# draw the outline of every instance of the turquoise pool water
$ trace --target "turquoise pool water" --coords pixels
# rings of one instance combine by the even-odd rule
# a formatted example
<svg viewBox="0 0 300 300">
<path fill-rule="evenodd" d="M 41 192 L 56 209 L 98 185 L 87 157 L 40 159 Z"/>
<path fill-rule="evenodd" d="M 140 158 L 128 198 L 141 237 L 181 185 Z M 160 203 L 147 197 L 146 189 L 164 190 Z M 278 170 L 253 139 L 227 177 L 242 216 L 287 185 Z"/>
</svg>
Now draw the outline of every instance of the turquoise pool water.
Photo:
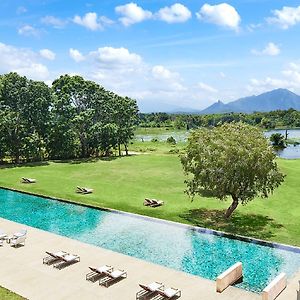
<svg viewBox="0 0 300 300">
<path fill-rule="evenodd" d="M 237 261 L 242 261 L 244 270 L 244 281 L 237 285 L 242 288 L 256 292 L 260 292 L 273 278 L 281 272 L 286 272 L 289 278 L 300 269 L 300 253 L 270 247 L 200 232 L 196 229 L 160 221 L 151 220 L 124 214 L 109 212 L 24 194 L 0 189 L 0 217 L 78 240 L 168 267 L 213 280 L 221 273 Z"/>
</svg>

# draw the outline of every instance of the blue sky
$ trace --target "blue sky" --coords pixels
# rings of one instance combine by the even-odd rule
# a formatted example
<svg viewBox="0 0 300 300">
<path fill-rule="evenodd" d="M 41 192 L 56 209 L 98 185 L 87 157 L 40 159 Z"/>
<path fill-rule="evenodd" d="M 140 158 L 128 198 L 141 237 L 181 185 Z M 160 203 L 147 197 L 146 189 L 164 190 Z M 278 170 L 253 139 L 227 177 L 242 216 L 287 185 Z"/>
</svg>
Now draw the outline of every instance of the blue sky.
<svg viewBox="0 0 300 300">
<path fill-rule="evenodd" d="M 300 1 L 262 0 L 208 1 L 192 0 L 184 1 L 148 0 L 134 2 L 101 0 L 76 1 L 48 0 L 25 0 L 19 1 L 1 0 L 0 5 L 0 73 L 16 71 L 33 79 L 42 80 L 49 84 L 62 73 L 77 74 L 99 83 L 109 90 L 135 98 L 143 111 L 174 109 L 181 107 L 201 109 L 218 100 L 226 102 L 245 96 L 256 94 L 276 88 L 287 88 L 300 94 Z"/>
</svg>

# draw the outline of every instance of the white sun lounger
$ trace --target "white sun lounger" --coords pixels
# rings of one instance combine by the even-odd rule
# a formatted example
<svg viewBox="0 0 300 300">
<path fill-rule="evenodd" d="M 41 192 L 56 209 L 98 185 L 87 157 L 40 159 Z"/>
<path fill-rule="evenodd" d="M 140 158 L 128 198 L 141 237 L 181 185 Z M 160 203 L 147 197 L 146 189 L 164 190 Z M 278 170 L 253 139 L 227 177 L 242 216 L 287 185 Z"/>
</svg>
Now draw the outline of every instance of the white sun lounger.
<svg viewBox="0 0 300 300">
<path fill-rule="evenodd" d="M 60 251 L 54 252 L 46 251 L 47 256 L 43 258 L 43 264 L 48 264 L 48 265 L 52 263 L 56 262 L 63 259 L 62 258 L 62 257 L 69 254 L 70 253 L 68 253 L 64 251 Z"/>
<path fill-rule="evenodd" d="M 65 254 L 67 255 L 58 256 L 60 259 L 60 261 L 52 266 L 58 269 L 60 269 L 64 268 L 64 267 L 75 263 L 80 262 L 80 257 L 77 255 L 69 254 Z"/>
<path fill-rule="evenodd" d="M 99 280 L 99 285 L 103 285 L 106 287 L 107 287 L 115 281 L 123 279 L 127 277 L 127 273 L 126 271 L 117 269 L 117 270 L 103 272 L 104 275 L 105 273 L 105 277 L 104 278 Z"/>
<path fill-rule="evenodd" d="M 86 280 L 90 280 L 96 276 L 99 275 L 103 275 L 106 273 L 104 272 L 109 272 L 113 271 L 113 267 L 108 265 L 105 265 L 100 267 L 94 268 L 95 267 L 90 267 L 88 268 L 92 271 L 86 274 Z"/>
<path fill-rule="evenodd" d="M 176 296 L 177 298 L 181 297 L 181 291 L 178 289 L 170 287 L 170 288 L 165 289 L 163 290 L 159 289 L 158 292 L 160 295 L 166 299 L 170 299 L 175 297 Z"/>
<path fill-rule="evenodd" d="M 25 245 L 26 235 L 22 235 L 24 236 L 17 237 L 10 240 L 10 245 L 16 247 L 17 245 L 21 245 L 21 244 Z"/>
<path fill-rule="evenodd" d="M 136 299 L 143 299 L 149 297 L 154 294 L 158 292 L 158 290 L 163 288 L 165 286 L 161 283 L 157 282 L 153 282 L 147 285 L 141 284 L 138 285 L 143 289 L 136 293 Z"/>
<path fill-rule="evenodd" d="M 93 192 L 93 189 L 84 187 L 81 187 L 77 186 L 77 188 L 76 192 L 79 193 L 84 194 L 88 194 Z"/>
<path fill-rule="evenodd" d="M 21 229 L 20 231 L 13 234 L 13 239 L 19 237 L 25 236 L 27 233 L 27 229 Z"/>
<path fill-rule="evenodd" d="M 0 229 L 0 240 L 4 240 L 7 236 L 7 235 L 4 231 Z"/>
<path fill-rule="evenodd" d="M 36 183 L 36 179 L 30 178 L 28 178 L 22 177 L 22 183 Z"/>
</svg>

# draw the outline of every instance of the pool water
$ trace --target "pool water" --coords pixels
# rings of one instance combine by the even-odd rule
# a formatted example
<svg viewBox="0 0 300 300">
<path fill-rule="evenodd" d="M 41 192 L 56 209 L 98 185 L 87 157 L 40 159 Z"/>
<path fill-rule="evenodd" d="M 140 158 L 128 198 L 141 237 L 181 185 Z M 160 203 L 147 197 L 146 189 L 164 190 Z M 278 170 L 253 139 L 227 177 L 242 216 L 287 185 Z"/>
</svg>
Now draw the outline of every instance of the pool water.
<svg viewBox="0 0 300 300">
<path fill-rule="evenodd" d="M 162 221 L 158 221 L 130 215 L 106 211 L 15 192 L 0 189 L 0 217 L 81 241 L 171 268 L 213 280 L 221 273 L 238 261 L 243 262 L 244 277 L 243 282 L 237 285 L 238 287 L 255 292 L 261 292 L 266 285 L 281 272 L 285 272 L 290 277 L 300 270 L 300 253 L 256 244 L 200 232 L 196 228 L 178 225 Z"/>
</svg>

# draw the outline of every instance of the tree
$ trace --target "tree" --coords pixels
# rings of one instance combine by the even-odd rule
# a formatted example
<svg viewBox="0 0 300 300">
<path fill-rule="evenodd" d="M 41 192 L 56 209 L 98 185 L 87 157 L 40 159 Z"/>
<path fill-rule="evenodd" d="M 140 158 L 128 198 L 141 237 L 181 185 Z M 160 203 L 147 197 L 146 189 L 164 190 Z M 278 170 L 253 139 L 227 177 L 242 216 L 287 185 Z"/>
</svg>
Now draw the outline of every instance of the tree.
<svg viewBox="0 0 300 300">
<path fill-rule="evenodd" d="M 278 148 L 285 148 L 285 143 L 284 139 L 285 139 L 283 135 L 279 133 L 275 133 L 270 136 L 270 140 L 273 146 L 273 147 Z"/>
<path fill-rule="evenodd" d="M 1 76 L 0 93 L 0 133 L 3 146 L 8 156 L 12 158 L 18 164 L 21 159 L 26 160 L 38 160 L 42 159 L 43 148 L 48 135 L 50 108 L 52 100 L 51 90 L 45 83 L 36 81 L 29 80 L 25 77 L 20 76 L 16 73 L 11 73 Z"/>
<path fill-rule="evenodd" d="M 262 132 L 257 128 L 241 123 L 232 123 L 220 126 L 213 129 L 200 129 L 192 132 L 188 140 L 188 145 L 185 154 L 181 156 L 181 160 L 185 174 L 189 176 L 186 181 L 187 187 L 186 191 L 192 198 L 196 195 L 215 197 L 221 200 L 226 200 L 229 195 L 232 199 L 232 203 L 225 214 L 228 219 L 240 203 L 245 204 L 252 200 L 257 196 L 265 198 L 277 188 L 284 180 L 284 176 L 279 170 L 275 160 L 276 156 L 273 152 Z"/>
</svg>

